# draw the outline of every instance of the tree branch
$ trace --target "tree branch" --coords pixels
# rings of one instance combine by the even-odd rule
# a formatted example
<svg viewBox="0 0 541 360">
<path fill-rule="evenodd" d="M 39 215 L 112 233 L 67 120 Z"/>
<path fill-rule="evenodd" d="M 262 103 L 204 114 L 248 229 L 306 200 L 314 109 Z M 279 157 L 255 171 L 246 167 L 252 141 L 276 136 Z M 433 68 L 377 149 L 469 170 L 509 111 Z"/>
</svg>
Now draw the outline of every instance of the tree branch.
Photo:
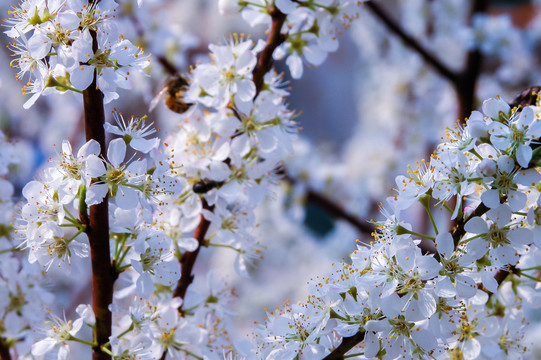
<svg viewBox="0 0 541 360">
<path fill-rule="evenodd" d="M 307 188 L 306 193 L 306 202 L 316 205 L 325 211 L 335 219 L 341 219 L 347 222 L 354 227 L 359 230 L 360 233 L 372 236 L 375 228 L 372 224 L 346 211 L 343 207 L 322 194 L 310 188 Z M 277 173 L 283 176 L 283 180 L 293 185 L 298 182 L 298 180 L 290 176 L 284 168 L 280 168 Z"/>
<path fill-rule="evenodd" d="M 286 15 L 274 6 L 268 9 L 268 12 L 272 19 L 272 24 L 270 32 L 268 36 L 265 48 L 260 53 L 258 57 L 258 61 L 253 71 L 253 78 L 256 88 L 256 97 L 260 92 L 264 84 L 264 76 L 272 67 L 273 63 L 273 59 L 272 57 L 274 50 L 286 40 L 286 35 L 281 34 L 281 30 L 286 19 Z"/>
<path fill-rule="evenodd" d="M 344 355 L 355 346 L 364 340 L 365 332 L 360 330 L 359 332 L 352 336 L 343 338 L 341 344 L 333 350 L 330 354 L 323 358 L 323 360 L 339 360 L 344 359 Z"/>
<path fill-rule="evenodd" d="M 11 360 L 10 347 L 6 344 L 6 340 L 4 338 L 0 338 L 0 360 Z"/>
<path fill-rule="evenodd" d="M 400 38 L 406 45 L 414 50 L 429 64 L 441 75 L 452 83 L 454 84 L 458 81 L 458 77 L 457 73 L 448 68 L 442 61 L 432 54 L 415 39 L 404 31 L 402 28 L 380 5 L 373 1 L 369 1 L 363 4 L 379 19 L 384 23 L 389 30 Z"/>
<path fill-rule="evenodd" d="M 95 341 L 98 345 L 93 348 L 93 360 L 101 360 L 110 359 L 110 356 L 101 350 L 101 346 L 109 342 L 112 322 L 109 306 L 112 302 L 113 294 L 113 285 L 117 275 L 111 265 L 110 253 L 108 197 L 106 196 L 101 204 L 89 206 L 88 223 L 86 229 L 89 241 L 92 267 L 92 306 L 96 318 Z M 106 153 L 106 149 L 104 125 L 105 121 L 103 102 L 103 94 L 97 89 L 96 74 L 95 72 L 92 84 L 83 93 L 86 140 L 95 140 L 100 144 L 102 157 Z M 98 50 L 97 36 L 95 31 L 91 31 L 94 53 Z"/>
<path fill-rule="evenodd" d="M 272 7 L 267 10 L 272 18 L 272 27 L 267 39 L 266 45 L 259 55 L 257 63 L 253 71 L 253 80 L 256 85 L 256 97 L 263 87 L 264 76 L 272 67 L 272 55 L 274 51 L 280 44 L 284 42 L 286 37 L 281 34 L 281 29 L 287 16 L 281 12 L 276 7 Z M 201 220 L 194 234 L 199 244 L 196 250 L 183 254 L 181 261 L 181 277 L 174 291 L 173 296 L 184 299 L 187 290 L 189 286 L 193 281 L 194 277 L 192 274 L 192 270 L 202 245 L 204 245 L 204 239 L 211 223 L 201 215 Z M 162 66 L 170 73 L 175 70 L 165 59 L 159 59 Z M 213 207 L 209 206 L 203 198 L 203 208 L 212 212 Z M 182 306 L 179 309 L 181 312 Z"/>
<path fill-rule="evenodd" d="M 193 282 L 194 276 L 192 272 L 194 265 L 199 253 L 201 246 L 204 246 L 204 242 L 206 234 L 211 223 L 202 214 L 200 222 L 193 236 L 198 242 L 197 248 L 192 252 L 187 252 L 183 254 L 180 261 L 181 265 L 181 276 L 173 293 L 173 297 L 179 297 L 184 299 L 189 285 Z M 207 202 L 203 198 L 203 209 L 211 211 L 213 210 L 213 206 L 209 206 Z M 182 304 L 178 310 L 182 312 Z"/>
<path fill-rule="evenodd" d="M 405 44 L 416 52 L 441 75 L 449 81 L 453 86 L 456 92 L 458 100 L 458 116 L 462 124 L 465 125 L 465 119 L 470 115 L 474 108 L 475 104 L 475 90 L 478 79 L 481 72 L 482 59 L 482 55 L 479 49 L 474 49 L 468 52 L 464 69 L 458 72 L 451 70 L 443 62 L 430 52 L 415 39 L 404 31 L 404 29 L 379 5 L 375 1 L 370 1 L 365 3 L 369 10 L 379 19 L 384 23 L 389 30 L 400 38 Z M 488 5 L 488 0 L 474 0 L 472 7 L 471 18 L 476 14 L 486 12 Z"/>
<path fill-rule="evenodd" d="M 458 75 L 455 83 L 453 84 L 458 97 L 459 107 L 458 115 L 461 123 L 465 126 L 465 121 L 471 114 L 475 106 L 475 95 L 476 85 L 481 72 L 481 68 L 483 56 L 479 49 L 475 48 L 468 52 L 464 69 Z M 487 11 L 488 4 L 488 0 L 474 0 L 470 15 L 470 21 L 477 13 L 483 13 Z"/>
<path fill-rule="evenodd" d="M 364 234 L 370 235 L 371 236 L 375 228 L 371 223 L 362 220 L 356 216 L 348 212 L 340 205 L 332 201 L 328 198 L 312 189 L 308 188 L 306 195 L 307 202 L 317 205 L 329 213 L 334 218 L 338 218 L 344 220 Z"/>
</svg>

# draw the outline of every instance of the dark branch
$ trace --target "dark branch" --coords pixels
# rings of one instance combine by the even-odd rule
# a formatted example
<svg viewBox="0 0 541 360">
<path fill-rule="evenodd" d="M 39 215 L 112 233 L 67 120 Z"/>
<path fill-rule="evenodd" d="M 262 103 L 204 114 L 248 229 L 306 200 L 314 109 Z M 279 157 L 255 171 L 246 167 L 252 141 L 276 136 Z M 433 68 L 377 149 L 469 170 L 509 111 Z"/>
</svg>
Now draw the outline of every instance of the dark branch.
<svg viewBox="0 0 541 360">
<path fill-rule="evenodd" d="M 256 87 L 256 98 L 263 87 L 265 74 L 272 69 L 273 59 L 272 57 L 274 50 L 286 40 L 286 35 L 281 34 L 281 30 L 287 16 L 275 7 L 271 7 L 267 10 L 272 19 L 272 24 L 270 32 L 268 36 L 265 48 L 259 53 L 257 64 L 253 71 L 253 80 Z"/>
<path fill-rule="evenodd" d="M 359 230 L 360 233 L 369 235 L 371 237 L 375 227 L 370 223 L 361 219 L 358 217 L 348 212 L 340 205 L 318 192 L 310 188 L 308 188 L 306 192 L 306 201 L 319 207 L 330 215 L 336 219 L 341 219 L 347 222 L 354 227 Z M 278 175 L 282 175 L 284 180 L 291 184 L 295 184 L 298 180 L 291 177 L 283 167 L 277 170 Z"/>
<path fill-rule="evenodd" d="M 113 294 L 113 285 L 116 278 L 116 274 L 111 265 L 109 235 L 109 224 L 108 197 L 106 196 L 102 203 L 89 207 L 88 220 L 83 216 L 83 222 L 88 221 L 86 230 L 89 240 L 92 269 L 92 305 L 96 320 L 96 329 L 95 333 L 97 346 L 93 348 L 93 360 L 101 360 L 110 359 L 110 356 L 102 351 L 100 347 L 109 342 L 112 322 L 109 306 L 112 302 Z M 95 140 L 100 144 L 102 157 L 106 152 L 104 124 L 105 120 L 103 102 L 103 95 L 96 85 L 96 73 L 91 85 L 83 93 L 86 140 Z M 96 31 L 91 31 L 94 53 L 98 50 Z"/>
<path fill-rule="evenodd" d="M 333 350 L 330 354 L 326 356 L 323 360 L 339 360 L 344 359 L 344 355 L 355 346 L 364 340 L 365 333 L 364 331 L 360 331 L 352 336 L 343 338 L 341 344 Z"/>
<path fill-rule="evenodd" d="M 459 101 L 459 118 L 462 124 L 465 125 L 465 119 L 469 117 L 475 106 L 475 97 L 476 85 L 481 72 L 481 69 L 483 57 L 479 49 L 475 48 L 468 52 L 465 66 L 458 76 L 455 83 L 453 84 Z M 487 12 L 488 0 L 474 0 L 470 14 L 470 21 L 477 14 Z"/>
<path fill-rule="evenodd" d="M 181 276 L 172 296 L 184 299 L 189 285 L 193 282 L 194 276 L 192 271 L 201 248 L 204 244 L 205 236 L 211 223 L 201 214 L 201 220 L 194 234 L 194 238 L 198 241 L 198 247 L 192 252 L 187 252 L 183 254 L 180 261 L 181 265 Z M 213 207 L 209 206 L 203 198 L 203 208 L 212 212 Z M 182 309 L 182 304 L 179 310 L 180 312 Z"/>
<path fill-rule="evenodd" d="M 370 222 L 364 221 L 356 216 L 346 211 L 343 207 L 336 203 L 332 201 L 328 198 L 312 189 L 308 189 L 306 195 L 306 201 L 309 203 L 315 204 L 330 214 L 334 218 L 342 219 L 357 229 L 362 233 L 371 236 L 375 228 Z"/>
<path fill-rule="evenodd" d="M 9 345 L 6 344 L 6 339 L 2 338 L 0 338 L 0 360 L 11 360 L 10 348 Z"/>
<path fill-rule="evenodd" d="M 364 4 L 372 13 L 386 25 L 388 29 L 400 38 L 406 45 L 414 50 L 429 64 L 441 75 L 453 83 L 456 83 L 458 75 L 450 69 L 435 56 L 422 46 L 418 41 L 408 34 L 402 28 L 380 5 L 373 1 L 369 1 Z"/>
</svg>

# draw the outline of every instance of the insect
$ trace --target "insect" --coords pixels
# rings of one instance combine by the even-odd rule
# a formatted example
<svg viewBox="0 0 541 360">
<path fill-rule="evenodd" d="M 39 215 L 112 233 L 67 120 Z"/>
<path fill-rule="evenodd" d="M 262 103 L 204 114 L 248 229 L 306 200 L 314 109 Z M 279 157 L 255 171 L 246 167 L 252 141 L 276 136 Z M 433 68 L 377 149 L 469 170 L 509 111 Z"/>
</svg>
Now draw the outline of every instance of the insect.
<svg viewBox="0 0 541 360">
<path fill-rule="evenodd" d="M 539 95 L 541 90 L 541 86 L 534 86 L 524 90 L 512 100 L 509 104 L 512 107 L 516 107 L 520 105 L 523 106 L 535 105 L 539 99 Z"/>
<path fill-rule="evenodd" d="M 153 99 L 150 104 L 149 109 L 149 113 L 157 106 L 161 99 L 165 96 L 164 102 L 167 107 L 171 110 L 177 113 L 184 113 L 192 105 L 182 101 L 182 97 L 183 93 L 188 85 L 188 82 L 185 77 L 180 74 L 178 74 L 169 78 L 165 83 L 163 87 Z"/>
<path fill-rule="evenodd" d="M 207 193 L 208 192 L 214 188 L 218 186 L 223 185 L 223 182 L 219 182 L 207 179 L 203 179 L 198 182 L 194 184 L 192 190 L 193 188 L 194 193 L 201 194 Z"/>
</svg>

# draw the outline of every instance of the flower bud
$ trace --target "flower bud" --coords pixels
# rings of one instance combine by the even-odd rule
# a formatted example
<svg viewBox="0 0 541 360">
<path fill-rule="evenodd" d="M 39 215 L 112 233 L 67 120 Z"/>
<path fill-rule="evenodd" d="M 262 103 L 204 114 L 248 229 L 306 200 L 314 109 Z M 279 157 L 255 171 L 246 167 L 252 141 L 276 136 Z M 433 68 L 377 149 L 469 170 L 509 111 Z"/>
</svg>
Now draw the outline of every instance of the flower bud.
<svg viewBox="0 0 541 360">
<path fill-rule="evenodd" d="M 497 165 L 495 161 L 491 159 L 483 159 L 479 165 L 479 168 L 481 172 L 484 176 L 492 176 L 496 174 L 497 170 Z"/>
<path fill-rule="evenodd" d="M 462 216 L 466 219 L 468 219 L 475 210 L 476 208 L 472 206 L 466 206 L 465 208 L 464 206 L 463 213 L 464 215 Z"/>
<path fill-rule="evenodd" d="M 478 111 L 474 111 L 469 118 L 467 122 L 467 128 L 471 136 L 477 138 L 482 138 L 487 136 L 487 125 L 482 114 Z"/>
<path fill-rule="evenodd" d="M 240 8 L 239 3 L 238 5 L 238 0 L 219 0 L 218 5 L 220 13 L 223 16 L 231 16 L 235 15 L 239 12 Z"/>
</svg>

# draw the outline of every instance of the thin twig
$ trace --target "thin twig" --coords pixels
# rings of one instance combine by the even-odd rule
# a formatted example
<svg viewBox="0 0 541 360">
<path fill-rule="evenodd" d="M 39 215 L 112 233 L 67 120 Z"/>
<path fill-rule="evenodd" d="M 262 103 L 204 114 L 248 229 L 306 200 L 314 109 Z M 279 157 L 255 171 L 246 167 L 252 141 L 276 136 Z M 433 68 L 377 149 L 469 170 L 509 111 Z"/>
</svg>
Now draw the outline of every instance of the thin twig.
<svg viewBox="0 0 541 360">
<path fill-rule="evenodd" d="M 483 57 L 479 48 L 474 48 L 468 52 L 464 69 L 459 73 L 457 79 L 453 84 L 457 94 L 459 106 L 458 113 L 459 118 L 462 125 L 465 125 L 465 121 L 471 114 L 475 106 L 475 99 L 476 85 L 480 75 Z M 488 4 L 488 0 L 474 0 L 470 14 L 470 23 L 474 16 L 487 11 Z"/>
<path fill-rule="evenodd" d="M 312 203 L 318 206 L 329 213 L 333 218 L 338 218 L 344 220 L 357 229 L 362 233 L 371 236 L 375 228 L 371 223 L 364 221 L 358 217 L 348 212 L 340 205 L 334 202 L 320 193 L 314 190 L 309 188 L 306 193 L 306 200 L 308 203 Z"/>
<path fill-rule="evenodd" d="M 475 95 L 476 85 L 481 71 L 482 59 L 482 55 L 479 49 L 473 49 L 468 52 L 464 68 L 460 71 L 453 71 L 438 58 L 424 47 L 421 43 L 411 36 L 377 3 L 373 1 L 365 2 L 367 7 L 388 29 L 402 40 L 404 44 L 412 49 L 417 53 L 441 75 L 449 81 L 454 88 L 456 92 L 458 100 L 458 117 L 463 125 L 466 118 L 470 115 L 474 108 L 475 104 Z M 472 17 L 477 14 L 487 12 L 488 0 L 474 0 L 470 16 L 470 22 Z"/>
<path fill-rule="evenodd" d="M 400 38 L 406 45 L 414 50 L 429 64 L 440 74 L 454 84 L 458 79 L 458 74 L 447 67 L 442 61 L 432 54 L 414 38 L 405 32 L 403 28 L 377 3 L 373 1 L 369 1 L 364 4 L 372 13 L 386 25 L 388 29 Z"/>
</svg>

